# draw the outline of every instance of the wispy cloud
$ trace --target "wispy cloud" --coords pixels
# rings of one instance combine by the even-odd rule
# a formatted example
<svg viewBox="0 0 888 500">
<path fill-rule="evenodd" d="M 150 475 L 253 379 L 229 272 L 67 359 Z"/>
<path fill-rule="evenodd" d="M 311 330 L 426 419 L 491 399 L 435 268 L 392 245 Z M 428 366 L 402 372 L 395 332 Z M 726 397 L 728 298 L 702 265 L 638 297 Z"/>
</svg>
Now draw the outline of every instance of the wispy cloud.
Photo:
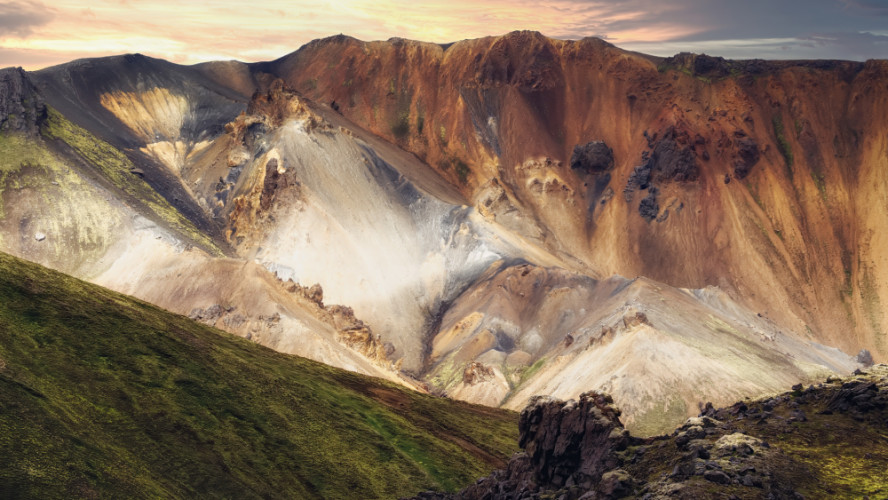
<svg viewBox="0 0 888 500">
<path fill-rule="evenodd" d="M 799 37 L 734 39 L 650 43 L 646 42 L 635 42 L 624 44 L 624 48 L 660 56 L 669 56 L 682 51 L 701 53 L 735 59 L 759 58 L 764 59 L 846 59 L 863 61 L 869 59 L 883 58 L 888 52 L 888 36 L 869 33 L 823 33 Z"/>
<path fill-rule="evenodd" d="M 0 37 L 26 37 L 32 34 L 34 28 L 45 25 L 53 19 L 54 15 L 53 10 L 40 3 L 32 2 L 0 2 Z"/>
<path fill-rule="evenodd" d="M 888 1 L 882 0 L 839 0 L 851 8 L 861 9 L 870 13 L 882 16 L 888 16 Z"/>
</svg>

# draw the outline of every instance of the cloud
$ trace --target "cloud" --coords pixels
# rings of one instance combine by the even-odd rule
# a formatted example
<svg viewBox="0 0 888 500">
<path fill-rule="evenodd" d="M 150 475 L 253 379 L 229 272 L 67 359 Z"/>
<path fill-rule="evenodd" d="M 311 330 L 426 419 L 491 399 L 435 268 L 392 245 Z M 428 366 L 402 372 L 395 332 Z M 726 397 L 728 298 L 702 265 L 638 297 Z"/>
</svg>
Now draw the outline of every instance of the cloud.
<svg viewBox="0 0 888 500">
<path fill-rule="evenodd" d="M 832 54 L 832 57 L 860 60 L 883 58 L 888 54 L 888 35 L 865 32 L 859 33 L 831 33 L 815 34 L 802 38 L 801 42 L 808 42 L 814 53 Z"/>
<path fill-rule="evenodd" d="M 839 0 L 849 8 L 858 9 L 865 11 L 869 14 L 875 14 L 881 16 L 888 16 L 888 0 Z"/>
<path fill-rule="evenodd" d="M 30 36 L 33 32 L 33 28 L 45 25 L 53 19 L 54 15 L 53 10 L 40 3 L 4 2 L 0 2 L 0 37 L 4 37 L 13 36 L 22 38 Z"/>
<path fill-rule="evenodd" d="M 677 41 L 661 43 L 634 43 L 622 44 L 623 48 L 659 56 L 670 56 L 683 51 L 702 53 L 734 59 L 760 58 L 765 59 L 837 59 L 862 61 L 869 59 L 883 58 L 888 51 L 888 35 L 851 32 L 853 33 L 824 33 L 793 37 L 758 38 L 690 41 Z"/>
</svg>

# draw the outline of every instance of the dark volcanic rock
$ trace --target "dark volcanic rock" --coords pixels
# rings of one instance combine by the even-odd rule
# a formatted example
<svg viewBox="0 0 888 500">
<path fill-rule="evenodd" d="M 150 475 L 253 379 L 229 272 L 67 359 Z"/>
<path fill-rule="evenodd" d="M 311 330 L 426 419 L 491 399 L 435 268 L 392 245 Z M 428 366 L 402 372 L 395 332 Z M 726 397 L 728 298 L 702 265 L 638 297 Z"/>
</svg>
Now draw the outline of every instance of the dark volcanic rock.
<svg viewBox="0 0 888 500">
<path fill-rule="evenodd" d="M 831 412 L 845 412 L 849 411 L 864 412 L 876 409 L 881 409 L 885 408 L 888 401 L 884 394 L 879 394 L 879 389 L 876 383 L 871 381 L 858 381 L 854 380 L 843 384 L 841 389 L 834 394 L 827 403 L 826 411 Z"/>
<path fill-rule="evenodd" d="M 641 200 L 639 207 L 639 213 L 645 220 L 649 222 L 655 218 L 656 218 L 659 212 L 659 206 L 656 197 L 656 189 L 650 189 L 647 196 Z"/>
<path fill-rule="evenodd" d="M 642 165 L 636 166 L 629 178 L 625 189 L 624 190 L 624 196 L 627 202 L 632 200 L 634 191 L 640 189 L 646 189 L 650 186 L 651 178 L 651 166 L 650 162 L 646 161 Z"/>
<path fill-rule="evenodd" d="M 737 152 L 740 158 L 734 164 L 734 171 L 737 178 L 742 179 L 746 177 L 751 169 L 757 164 L 760 158 L 760 152 L 757 144 L 755 140 L 749 137 L 743 137 L 736 141 Z"/>
<path fill-rule="evenodd" d="M 520 445 L 526 451 L 514 456 L 507 469 L 480 480 L 460 494 L 459 498 L 475 499 L 534 498 L 539 491 L 566 488 L 572 489 L 576 498 L 581 492 L 598 491 L 598 498 L 615 498 L 630 493 L 633 482 L 629 474 L 618 469 L 619 461 L 617 453 L 630 445 L 630 438 L 619 419 L 620 411 L 615 407 L 610 396 L 590 392 L 580 396 L 579 401 L 572 400 L 565 402 L 546 397 L 536 397 L 521 414 L 519 423 Z"/>
<path fill-rule="evenodd" d="M 690 137 L 687 131 L 678 131 L 673 127 L 669 127 L 661 134 L 649 135 L 645 131 L 645 136 L 652 151 L 645 151 L 642 155 L 642 165 L 635 167 L 628 180 L 624 192 L 624 196 L 627 202 L 631 201 L 636 190 L 643 189 L 649 189 L 648 196 L 640 203 L 639 212 L 642 217 L 649 221 L 657 217 L 659 210 L 656 198 L 656 185 L 666 182 L 692 182 L 698 179 L 700 171 L 696 158 L 695 145 L 700 140 Z"/>
<path fill-rule="evenodd" d="M 654 181 L 675 181 L 682 182 L 695 181 L 699 176 L 699 169 L 696 159 L 696 155 L 690 144 L 690 139 L 687 132 L 677 130 L 673 127 L 669 127 L 653 146 L 650 161 Z"/>
<path fill-rule="evenodd" d="M 20 68 L 7 68 L 0 71 L 0 131 L 14 131 L 36 133 L 38 122 L 46 116 L 46 109 L 42 98 L 26 73 Z"/>
<path fill-rule="evenodd" d="M 704 54 L 696 54 L 684 52 L 666 59 L 663 64 L 668 68 L 671 67 L 689 70 L 693 76 L 704 77 L 712 79 L 717 79 L 726 77 L 730 75 L 730 65 L 733 61 L 730 62 L 721 57 L 715 57 Z"/>
<path fill-rule="evenodd" d="M 594 173 L 605 172 L 613 169 L 614 165 L 614 158 L 612 149 L 603 141 L 592 141 L 582 145 L 575 146 L 570 161 L 571 168 L 587 173 Z"/>
<path fill-rule="evenodd" d="M 704 472 L 703 476 L 706 480 L 720 484 L 727 484 L 731 482 L 731 479 L 728 475 L 721 471 L 713 470 L 708 470 Z"/>
</svg>

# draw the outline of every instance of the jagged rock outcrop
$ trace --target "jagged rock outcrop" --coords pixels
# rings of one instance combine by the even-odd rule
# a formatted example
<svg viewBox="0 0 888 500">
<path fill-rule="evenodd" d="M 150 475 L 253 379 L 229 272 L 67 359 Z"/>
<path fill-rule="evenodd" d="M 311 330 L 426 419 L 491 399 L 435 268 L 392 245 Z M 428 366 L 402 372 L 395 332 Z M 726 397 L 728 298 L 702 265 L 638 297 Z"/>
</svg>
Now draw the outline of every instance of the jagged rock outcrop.
<svg viewBox="0 0 888 500">
<path fill-rule="evenodd" d="M 870 442 L 870 436 L 884 436 L 888 406 L 888 365 L 877 365 L 844 379 L 834 378 L 806 389 L 796 385 L 792 392 L 756 401 L 747 400 L 719 410 L 707 404 L 700 415 L 689 419 L 669 435 L 640 439 L 632 436 L 621 426 L 618 410 L 609 396 L 586 392 L 576 401 L 561 401 L 538 397 L 521 413 L 519 424 L 521 453 L 515 454 L 505 469 L 497 471 L 456 494 L 422 493 L 416 499 L 555 499 L 576 500 L 631 498 L 655 499 L 738 498 L 801 499 L 827 496 L 850 497 L 885 493 L 888 483 L 881 472 L 888 447 L 885 441 Z M 849 472 L 836 476 L 835 467 Z M 869 477 L 869 470 L 878 471 L 875 479 Z M 844 429 L 854 429 L 848 434 L 835 434 Z M 837 464 L 847 460 L 847 469 Z"/>
<path fill-rule="evenodd" d="M 303 286 L 289 279 L 284 285 L 285 290 L 300 297 L 314 306 L 312 309 L 318 318 L 333 326 L 337 333 L 337 340 L 343 344 L 365 356 L 380 365 L 400 369 L 400 362 L 393 363 L 389 358 L 395 351 L 390 343 L 383 342 L 378 334 L 374 334 L 370 326 L 356 317 L 352 307 L 335 304 L 325 306 L 323 287 L 317 283 L 310 286 Z"/>
<path fill-rule="evenodd" d="M 453 498 L 470 499 L 539 498 L 544 491 L 566 489 L 572 491 L 594 492 L 614 498 L 632 492 L 632 481 L 626 472 L 617 468 L 619 463 L 617 452 L 625 450 L 631 441 L 619 420 L 620 413 L 609 396 L 591 392 L 581 395 L 578 401 L 571 400 L 566 402 L 546 397 L 535 398 L 521 414 L 519 422 L 520 445 L 525 451 L 512 458 L 507 468 L 482 479 Z M 422 495 L 417 498 L 438 498 L 434 495 Z"/>
<path fill-rule="evenodd" d="M 743 136 L 736 141 L 736 146 L 739 157 L 734 163 L 734 174 L 738 179 L 742 179 L 746 177 L 754 166 L 758 163 L 761 157 L 758 144 L 753 138 Z"/>
<path fill-rule="evenodd" d="M 7 68 L 0 70 L 0 131 L 12 131 L 27 132 L 32 134 L 37 133 L 38 121 L 46 117 L 46 108 L 42 97 L 38 92 L 27 73 L 20 68 Z"/>
<path fill-rule="evenodd" d="M 648 139 L 648 142 L 651 152 L 648 160 L 651 166 L 652 177 L 655 182 L 691 182 L 697 180 L 700 174 L 700 170 L 696 159 L 695 144 L 687 130 L 670 126 L 660 135 L 656 134 Z"/>
</svg>

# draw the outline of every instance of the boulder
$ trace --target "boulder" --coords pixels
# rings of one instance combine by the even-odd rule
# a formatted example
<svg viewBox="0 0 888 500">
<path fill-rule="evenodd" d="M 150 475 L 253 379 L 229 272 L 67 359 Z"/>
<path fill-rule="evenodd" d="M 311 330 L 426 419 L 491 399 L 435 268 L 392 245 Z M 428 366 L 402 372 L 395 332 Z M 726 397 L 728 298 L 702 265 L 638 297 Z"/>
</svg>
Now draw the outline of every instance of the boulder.
<svg viewBox="0 0 888 500">
<path fill-rule="evenodd" d="M 657 217 L 659 210 L 659 205 L 656 198 L 656 191 L 651 190 L 646 197 L 641 200 L 638 210 L 641 217 L 649 222 Z"/>
<path fill-rule="evenodd" d="M 735 142 L 739 159 L 734 162 L 734 170 L 735 176 L 739 179 L 745 178 L 753 167 L 757 164 L 760 159 L 760 153 L 758 145 L 755 140 L 749 137 L 742 137 Z"/>
<path fill-rule="evenodd" d="M 570 165 L 572 169 L 579 170 L 585 174 L 604 172 L 612 170 L 614 166 L 614 158 L 613 151 L 604 141 L 592 141 L 582 145 L 576 145 L 570 160 Z"/>
<path fill-rule="evenodd" d="M 873 366 L 874 362 L 873 358 L 870 352 L 866 349 L 862 349 L 858 354 L 855 360 L 866 367 Z"/>
</svg>

